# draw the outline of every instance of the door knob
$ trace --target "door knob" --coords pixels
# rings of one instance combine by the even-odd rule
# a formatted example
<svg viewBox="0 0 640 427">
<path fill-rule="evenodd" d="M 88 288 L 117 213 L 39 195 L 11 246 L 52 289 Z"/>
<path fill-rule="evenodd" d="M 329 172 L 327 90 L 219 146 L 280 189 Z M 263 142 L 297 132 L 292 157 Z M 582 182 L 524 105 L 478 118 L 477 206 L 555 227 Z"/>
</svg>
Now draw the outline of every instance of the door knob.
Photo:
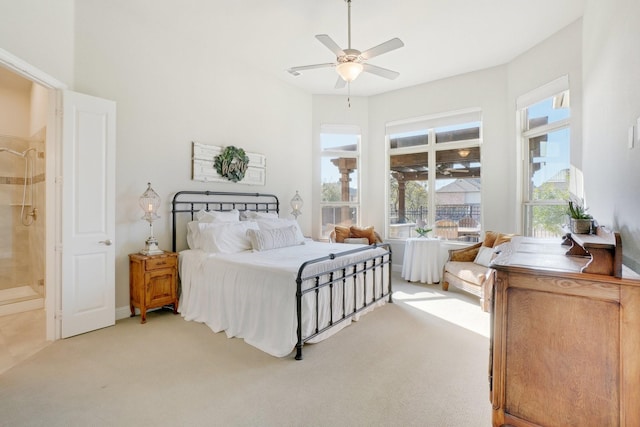
<svg viewBox="0 0 640 427">
<path fill-rule="evenodd" d="M 110 246 L 112 243 L 113 242 L 109 239 L 106 240 L 97 242 L 100 244 L 105 244 L 106 246 Z"/>
</svg>

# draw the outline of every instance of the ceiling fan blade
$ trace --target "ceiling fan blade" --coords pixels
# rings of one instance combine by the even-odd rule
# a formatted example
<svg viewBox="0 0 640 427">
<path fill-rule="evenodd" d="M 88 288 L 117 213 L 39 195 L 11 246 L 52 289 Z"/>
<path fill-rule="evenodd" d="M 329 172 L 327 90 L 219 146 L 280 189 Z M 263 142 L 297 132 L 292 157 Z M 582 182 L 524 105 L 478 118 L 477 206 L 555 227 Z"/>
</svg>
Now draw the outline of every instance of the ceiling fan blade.
<svg viewBox="0 0 640 427">
<path fill-rule="evenodd" d="M 398 72 L 390 70 L 380 67 L 365 63 L 363 65 L 363 71 L 378 75 L 385 78 L 393 80 L 399 76 Z"/>
<path fill-rule="evenodd" d="M 337 44 L 332 38 L 325 34 L 319 34 L 321 35 L 316 35 L 315 37 L 338 57 L 341 56 L 345 55 L 344 51 Z"/>
<path fill-rule="evenodd" d="M 307 70 L 312 69 L 330 67 L 335 67 L 336 63 L 325 63 L 321 64 L 317 64 L 302 66 L 292 67 L 286 70 L 292 75 L 296 76 L 300 75 L 299 71 Z"/>
<path fill-rule="evenodd" d="M 339 75 L 334 88 L 337 89 L 341 89 L 345 87 L 346 85 L 346 81 L 341 77 Z"/>
<path fill-rule="evenodd" d="M 403 47 L 404 43 L 398 38 L 393 38 L 381 44 L 367 50 L 361 53 L 360 58 L 367 60 L 387 52 Z"/>
</svg>

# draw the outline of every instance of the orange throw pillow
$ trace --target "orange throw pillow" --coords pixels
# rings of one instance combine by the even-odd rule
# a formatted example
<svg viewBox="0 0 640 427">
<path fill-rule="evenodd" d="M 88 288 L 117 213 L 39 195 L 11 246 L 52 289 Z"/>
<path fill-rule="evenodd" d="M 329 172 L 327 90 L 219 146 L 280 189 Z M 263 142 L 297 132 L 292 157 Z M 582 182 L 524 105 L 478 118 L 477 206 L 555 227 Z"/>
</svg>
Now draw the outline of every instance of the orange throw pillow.
<svg viewBox="0 0 640 427">
<path fill-rule="evenodd" d="M 492 231 L 486 231 L 484 240 L 482 246 L 485 246 L 490 248 L 494 247 L 495 242 L 500 233 Z"/>
<path fill-rule="evenodd" d="M 339 226 L 335 226 L 335 241 L 338 243 L 344 243 L 344 239 L 350 237 L 350 229 L 349 227 Z"/>
<path fill-rule="evenodd" d="M 354 226 L 350 226 L 350 237 L 357 238 L 367 238 L 370 244 L 376 243 L 377 240 L 375 234 L 373 226 L 362 228 Z"/>
<path fill-rule="evenodd" d="M 498 234 L 492 247 L 496 247 L 501 244 L 511 241 L 512 237 L 516 236 L 514 235 L 516 234 L 504 234 L 498 233 Z"/>
</svg>

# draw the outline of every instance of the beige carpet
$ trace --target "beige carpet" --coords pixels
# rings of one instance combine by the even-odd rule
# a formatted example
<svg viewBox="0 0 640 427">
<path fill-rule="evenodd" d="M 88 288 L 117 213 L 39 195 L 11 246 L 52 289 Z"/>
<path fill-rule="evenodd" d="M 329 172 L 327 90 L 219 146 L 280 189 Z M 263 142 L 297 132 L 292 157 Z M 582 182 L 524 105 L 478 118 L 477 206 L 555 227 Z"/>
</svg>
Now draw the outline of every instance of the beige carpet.
<svg viewBox="0 0 640 427">
<path fill-rule="evenodd" d="M 237 339 L 227 339 L 223 333 L 215 334 L 205 325 L 186 321 L 168 311 L 149 312 L 147 324 L 141 325 L 138 317 L 119 321 L 116 326 L 56 342 L 0 376 L 0 426 L 127 426 L 132 425 L 228 426 L 490 426 L 490 410 L 487 377 L 489 316 L 481 311 L 476 299 L 459 291 L 442 292 L 437 285 L 412 285 L 395 277 L 396 302 L 378 309 L 324 342 L 304 346 L 304 361 L 269 356 Z"/>
</svg>

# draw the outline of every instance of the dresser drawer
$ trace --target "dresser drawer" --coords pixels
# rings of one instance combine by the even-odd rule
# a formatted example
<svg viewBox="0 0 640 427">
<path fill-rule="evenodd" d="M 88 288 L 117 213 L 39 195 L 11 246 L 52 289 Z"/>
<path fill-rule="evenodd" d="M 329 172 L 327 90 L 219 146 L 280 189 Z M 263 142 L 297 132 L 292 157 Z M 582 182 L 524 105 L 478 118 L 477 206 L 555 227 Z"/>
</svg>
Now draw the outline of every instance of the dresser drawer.
<svg viewBox="0 0 640 427">
<path fill-rule="evenodd" d="M 176 266 L 177 258 L 174 256 L 168 256 L 164 257 L 156 257 L 145 260 L 145 269 L 146 271 L 164 268 L 172 268 Z"/>
</svg>

